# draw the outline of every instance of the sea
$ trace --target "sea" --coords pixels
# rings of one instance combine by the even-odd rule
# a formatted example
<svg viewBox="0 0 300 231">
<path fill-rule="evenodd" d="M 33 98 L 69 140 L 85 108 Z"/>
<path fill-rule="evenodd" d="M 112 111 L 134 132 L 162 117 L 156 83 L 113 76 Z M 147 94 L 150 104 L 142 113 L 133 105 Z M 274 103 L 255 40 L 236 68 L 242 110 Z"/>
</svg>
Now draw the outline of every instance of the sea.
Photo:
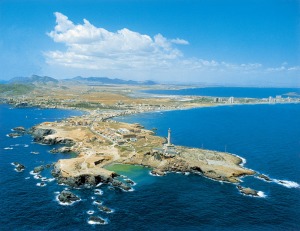
<svg viewBox="0 0 300 231">
<path fill-rule="evenodd" d="M 278 96 L 295 98 L 293 97 L 300 97 L 300 88 L 270 88 L 248 87 L 203 87 L 199 88 L 189 88 L 177 90 L 178 89 L 160 90 L 146 90 L 142 92 L 149 93 L 159 95 L 181 95 L 202 96 L 225 97 L 231 97 L 231 96 L 239 98 L 239 97 L 252 98 L 268 98 L 269 96 L 274 97 Z"/>
<path fill-rule="evenodd" d="M 52 163 L 62 158 L 73 158 L 76 154 L 53 154 L 49 152 L 54 146 L 35 144 L 29 134 L 14 138 L 7 137 L 13 127 L 20 126 L 28 128 L 45 121 L 55 121 L 72 116 L 83 115 L 80 111 L 53 109 L 25 108 L 15 108 L 4 103 L 0 107 L 0 220 L 0 230 L 300 230 L 300 104 L 241 105 L 237 106 L 224 106 L 183 110 L 146 113 L 116 118 L 119 121 L 140 123 L 148 129 L 154 129 L 159 136 L 167 136 L 168 127 L 172 130 L 171 140 L 173 144 L 228 152 L 244 157 L 244 166 L 269 176 L 273 181 L 267 182 L 254 176 L 243 177 L 241 185 L 260 191 L 260 197 L 243 196 L 233 184 L 211 180 L 200 175 L 171 173 L 163 177 L 151 176 L 150 169 L 141 166 L 119 165 L 120 164 L 106 167 L 135 182 L 132 191 L 127 192 L 105 185 L 98 185 L 97 190 L 93 188 L 79 189 L 70 189 L 64 185 L 58 185 L 48 170 L 41 172 L 42 180 L 32 173 L 33 167 Z M 71 205 L 61 205 L 57 200 L 58 193 L 67 188 L 82 199 Z M 87 221 L 90 216 L 98 216 L 106 220 L 105 225 L 91 224 Z M 17 172 L 11 162 L 19 162 L 27 168 L 22 172 Z M 112 213 L 101 212 L 97 207 L 97 202 L 112 209 Z M 41 187 L 41 182 L 45 182 L 46 186 Z"/>
</svg>

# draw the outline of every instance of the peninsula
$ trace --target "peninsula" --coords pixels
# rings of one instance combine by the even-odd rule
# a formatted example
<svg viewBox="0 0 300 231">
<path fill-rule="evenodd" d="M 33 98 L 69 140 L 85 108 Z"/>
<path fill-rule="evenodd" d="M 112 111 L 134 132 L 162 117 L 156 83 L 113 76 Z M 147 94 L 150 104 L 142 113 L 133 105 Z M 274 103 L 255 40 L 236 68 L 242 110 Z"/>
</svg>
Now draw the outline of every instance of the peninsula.
<svg viewBox="0 0 300 231">
<path fill-rule="evenodd" d="M 108 183 L 126 190 L 130 190 L 130 185 L 118 180 L 116 173 L 105 169 L 107 165 L 118 163 L 146 166 L 150 168 L 153 175 L 164 175 L 169 172 L 196 173 L 215 180 L 239 184 L 241 176 L 257 174 L 252 170 L 247 169 L 242 166 L 242 158 L 229 153 L 172 145 L 170 137 L 170 130 L 168 139 L 156 136 L 153 131 L 146 130 L 139 124 L 133 124 L 123 123 L 112 120 L 114 117 L 146 112 L 184 109 L 225 105 L 248 104 L 289 103 L 300 103 L 299 98 L 282 97 L 257 99 L 253 98 L 214 97 L 206 96 L 162 96 L 145 94 L 142 90 L 161 89 L 176 89 L 187 88 L 191 86 L 163 85 L 149 81 L 141 82 L 122 81 L 118 79 L 113 80 L 105 78 L 76 78 L 69 80 L 58 80 L 48 77 L 33 76 L 29 78 L 18 78 L 4 87 L 0 86 L 0 100 L 20 107 L 35 106 L 45 108 L 60 108 L 84 110 L 88 113 L 79 117 L 73 117 L 57 122 L 45 122 L 30 129 L 35 141 L 45 144 L 64 144 L 65 146 L 52 149 L 51 152 L 76 152 L 77 157 L 70 159 L 62 159 L 55 163 L 52 172 L 59 182 L 75 187 Z M 244 188 L 238 185 L 241 193 L 249 195 L 258 196 L 258 192 L 248 188 Z M 266 175 L 258 175 L 261 179 L 266 179 Z M 20 134 L 12 133 L 12 137 Z"/>
</svg>

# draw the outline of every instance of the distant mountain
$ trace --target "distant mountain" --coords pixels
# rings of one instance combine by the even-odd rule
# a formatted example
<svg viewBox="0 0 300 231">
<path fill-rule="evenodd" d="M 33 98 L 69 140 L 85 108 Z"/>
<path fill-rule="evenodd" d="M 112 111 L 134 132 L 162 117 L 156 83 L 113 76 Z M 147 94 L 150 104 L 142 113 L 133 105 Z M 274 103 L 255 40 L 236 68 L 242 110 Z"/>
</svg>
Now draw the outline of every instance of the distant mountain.
<svg viewBox="0 0 300 231">
<path fill-rule="evenodd" d="M 17 77 L 13 78 L 7 82 L 10 84 L 43 84 L 56 83 L 60 82 L 58 80 L 51 77 L 45 76 L 32 75 L 31 77 Z"/>
<path fill-rule="evenodd" d="M 82 84 L 91 85 L 110 85 L 114 84 L 119 85 L 154 85 L 158 83 L 149 80 L 145 81 L 123 80 L 118 78 L 110 79 L 112 78 L 104 77 L 82 77 L 80 76 L 69 79 L 59 80 L 56 79 L 51 77 L 45 76 L 32 75 L 31 77 L 17 77 L 13 78 L 6 83 L 11 84 L 56 84 L 60 82 L 61 81 L 65 82 Z"/>
<path fill-rule="evenodd" d="M 67 79 L 64 81 L 76 81 L 80 83 L 91 84 L 113 84 L 132 85 L 155 85 L 156 83 L 156 82 L 148 80 L 146 81 L 140 81 L 128 80 L 124 80 L 116 78 L 112 79 L 107 77 L 88 77 L 84 78 L 84 77 L 79 76 L 71 79 Z"/>
</svg>

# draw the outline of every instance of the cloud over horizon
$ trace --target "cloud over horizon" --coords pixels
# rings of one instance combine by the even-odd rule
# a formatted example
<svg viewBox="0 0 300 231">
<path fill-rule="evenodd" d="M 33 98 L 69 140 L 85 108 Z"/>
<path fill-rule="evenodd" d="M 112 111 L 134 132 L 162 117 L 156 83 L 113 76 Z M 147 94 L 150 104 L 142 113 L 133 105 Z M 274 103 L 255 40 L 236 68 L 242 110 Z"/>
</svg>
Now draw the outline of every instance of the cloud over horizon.
<svg viewBox="0 0 300 231">
<path fill-rule="evenodd" d="M 231 76 L 266 75 L 269 73 L 295 72 L 299 73 L 299 66 L 291 67 L 286 65 L 278 67 L 264 67 L 264 65 L 259 63 L 245 63 L 237 64 L 224 61 L 208 60 L 195 57 L 185 57 L 184 54 L 178 47 L 189 45 L 189 42 L 181 38 L 167 38 L 159 33 L 152 37 L 149 35 L 143 34 L 124 28 L 114 32 L 109 31 L 103 28 L 92 25 L 88 20 L 84 19 L 82 24 L 74 24 L 67 16 L 55 11 L 56 23 L 55 29 L 46 34 L 55 42 L 65 44 L 66 50 L 55 50 L 44 52 L 47 63 L 51 66 L 57 66 L 81 69 L 88 72 L 103 71 L 100 73 L 109 73 L 112 75 L 118 75 L 122 73 L 132 76 L 144 74 L 145 78 L 159 79 L 163 76 L 170 75 L 170 79 L 175 78 L 179 79 L 188 76 L 193 81 L 205 81 L 209 77 L 216 78 L 216 76 Z M 200 76 L 207 77 L 201 80 Z"/>
</svg>

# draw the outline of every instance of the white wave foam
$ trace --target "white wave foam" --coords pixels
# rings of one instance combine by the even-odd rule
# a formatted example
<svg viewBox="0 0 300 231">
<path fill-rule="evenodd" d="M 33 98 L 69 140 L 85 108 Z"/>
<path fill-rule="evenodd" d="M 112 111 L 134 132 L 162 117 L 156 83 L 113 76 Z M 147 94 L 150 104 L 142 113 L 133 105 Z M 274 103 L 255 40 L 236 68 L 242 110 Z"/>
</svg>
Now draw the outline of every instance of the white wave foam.
<svg viewBox="0 0 300 231">
<path fill-rule="evenodd" d="M 70 203 L 64 203 L 62 202 L 58 199 L 59 195 L 59 193 L 55 198 L 56 201 L 61 205 L 66 206 L 70 206 L 74 204 L 76 202 L 82 201 L 80 200 L 82 199 L 80 199 L 76 201 L 74 201 Z"/>
<path fill-rule="evenodd" d="M 49 182 L 51 182 L 55 180 L 55 178 L 50 178 L 46 180 Z"/>
<path fill-rule="evenodd" d="M 237 157 L 241 159 L 242 161 L 239 165 L 243 167 L 246 163 L 247 162 L 246 159 L 240 156 L 235 154 L 230 154 Z"/>
<path fill-rule="evenodd" d="M 10 147 L 5 147 L 4 150 L 12 150 L 14 148 Z"/>
<path fill-rule="evenodd" d="M 275 181 L 276 183 L 284 186 L 288 188 L 300 188 L 300 186 L 297 182 L 285 180 L 280 180 L 274 179 L 274 183 Z"/>
<path fill-rule="evenodd" d="M 138 184 L 131 179 L 129 178 L 124 178 L 124 181 L 131 186 L 134 186 Z M 126 181 L 131 181 L 129 182 Z"/>
<path fill-rule="evenodd" d="M 162 175 L 154 174 L 150 171 L 149 172 L 149 173 L 151 176 L 162 177 Z"/>
<path fill-rule="evenodd" d="M 94 194 L 99 195 L 103 195 L 103 191 L 99 189 L 95 189 L 94 192 Z"/>
<path fill-rule="evenodd" d="M 89 210 L 88 209 L 87 214 L 91 215 L 94 214 L 95 211 L 93 210 Z"/>
<path fill-rule="evenodd" d="M 93 196 L 90 198 L 93 200 L 96 198 Z"/>
<path fill-rule="evenodd" d="M 94 206 L 95 205 L 99 205 L 103 203 L 104 202 L 102 202 L 98 200 L 99 201 L 93 201 Z"/>
<path fill-rule="evenodd" d="M 32 152 L 29 153 L 33 154 L 39 154 L 39 152 L 37 152 L 32 151 Z"/>
<path fill-rule="evenodd" d="M 42 183 L 37 183 L 36 185 L 40 187 L 44 187 L 48 184 Z"/>
<path fill-rule="evenodd" d="M 136 186 L 137 184 L 137 183 L 133 181 L 132 180 L 133 184 L 129 184 L 132 186 Z"/>
<path fill-rule="evenodd" d="M 30 174 L 33 175 L 38 175 L 38 173 L 34 173 L 33 171 L 30 171 Z"/>
<path fill-rule="evenodd" d="M 103 183 L 99 183 L 95 186 L 97 187 L 101 186 Z"/>
<path fill-rule="evenodd" d="M 23 172 L 24 170 L 25 169 L 19 170 L 15 168 L 14 170 L 17 172 Z"/>
<path fill-rule="evenodd" d="M 29 177 L 24 178 L 27 180 L 31 178 Z"/>
<path fill-rule="evenodd" d="M 135 191 L 134 188 L 131 187 L 129 190 L 123 190 L 122 188 L 123 191 L 127 192 L 131 192 Z"/>
<path fill-rule="evenodd" d="M 88 220 L 88 224 L 95 225 L 104 225 L 108 224 L 108 220 L 106 219 L 100 218 L 104 220 L 104 223 L 92 221 Z"/>
<path fill-rule="evenodd" d="M 247 161 L 246 160 L 245 158 L 239 156 L 239 158 L 243 159 L 242 160 L 242 163 L 239 165 L 244 166 L 245 165 Z"/>
<path fill-rule="evenodd" d="M 30 146 L 26 144 L 23 146 L 26 147 L 26 148 Z"/>
<path fill-rule="evenodd" d="M 40 175 L 34 175 L 34 179 L 41 179 L 43 177 Z"/>
<path fill-rule="evenodd" d="M 264 192 L 262 191 L 258 191 L 258 193 L 257 193 L 259 197 L 264 198 L 266 198 L 266 196 Z"/>
</svg>

